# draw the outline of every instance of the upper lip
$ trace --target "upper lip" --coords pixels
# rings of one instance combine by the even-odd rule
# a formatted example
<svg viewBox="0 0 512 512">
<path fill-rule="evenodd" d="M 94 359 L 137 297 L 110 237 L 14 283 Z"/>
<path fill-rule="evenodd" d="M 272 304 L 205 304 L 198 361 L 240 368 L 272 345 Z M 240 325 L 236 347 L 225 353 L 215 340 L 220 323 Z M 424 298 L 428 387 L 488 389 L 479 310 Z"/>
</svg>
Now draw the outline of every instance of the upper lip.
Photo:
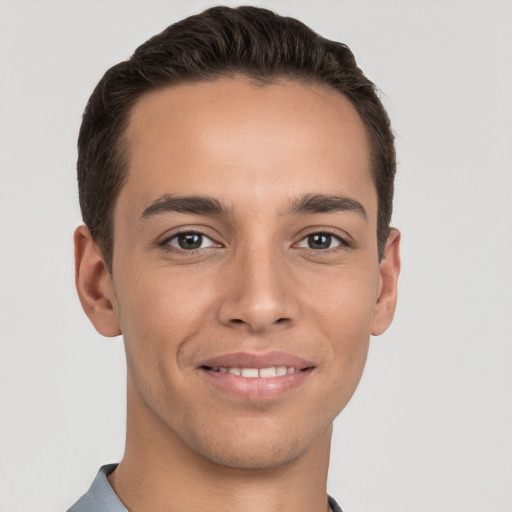
<svg viewBox="0 0 512 512">
<path fill-rule="evenodd" d="M 260 369 L 265 368 L 282 366 L 291 367 L 301 370 L 315 366 L 312 362 L 292 354 L 280 351 L 272 351 L 264 353 L 250 352 L 237 352 L 221 354 L 204 360 L 200 362 L 199 367 L 208 367 L 212 368 L 225 367 L 254 368 Z"/>
</svg>

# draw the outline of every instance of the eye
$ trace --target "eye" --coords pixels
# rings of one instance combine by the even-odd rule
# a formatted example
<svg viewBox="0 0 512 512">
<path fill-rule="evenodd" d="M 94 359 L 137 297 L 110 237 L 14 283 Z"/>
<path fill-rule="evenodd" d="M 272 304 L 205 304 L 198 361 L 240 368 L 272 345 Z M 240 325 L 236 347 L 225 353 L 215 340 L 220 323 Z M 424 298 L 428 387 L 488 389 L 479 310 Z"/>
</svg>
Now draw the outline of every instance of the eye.
<svg viewBox="0 0 512 512">
<path fill-rule="evenodd" d="M 341 245 L 346 245 L 346 243 L 339 237 L 330 233 L 325 233 L 321 232 L 319 233 L 313 233 L 304 238 L 298 243 L 298 247 L 301 247 L 316 250 L 323 250 L 332 249 Z"/>
<path fill-rule="evenodd" d="M 182 232 L 164 241 L 162 245 L 167 245 L 177 249 L 189 251 L 211 247 L 216 247 L 219 245 L 204 234 L 197 232 Z"/>
</svg>

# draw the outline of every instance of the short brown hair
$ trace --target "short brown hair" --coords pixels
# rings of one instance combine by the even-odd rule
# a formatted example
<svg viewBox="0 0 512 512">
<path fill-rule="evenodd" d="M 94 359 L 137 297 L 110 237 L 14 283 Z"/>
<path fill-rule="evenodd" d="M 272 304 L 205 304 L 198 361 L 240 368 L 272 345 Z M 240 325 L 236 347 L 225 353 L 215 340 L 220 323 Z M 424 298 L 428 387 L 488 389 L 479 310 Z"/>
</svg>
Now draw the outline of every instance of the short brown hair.
<svg viewBox="0 0 512 512">
<path fill-rule="evenodd" d="M 377 95 L 376 88 L 358 67 L 352 52 L 346 45 L 323 38 L 298 20 L 280 16 L 266 9 L 245 6 L 236 8 L 215 7 L 175 23 L 137 48 L 131 58 L 110 68 L 97 85 L 89 100 L 84 113 L 78 141 L 78 178 L 80 203 L 83 219 L 101 250 L 108 268 L 112 270 L 113 248 L 113 211 L 116 199 L 126 179 L 128 167 L 128 159 L 124 137 L 132 107 L 143 94 L 156 89 L 180 83 L 205 81 L 242 74 L 261 83 L 272 83 L 281 78 L 330 86 L 346 96 L 357 110 L 366 128 L 371 145 L 372 171 L 378 197 L 377 242 L 381 258 L 388 236 L 391 217 L 396 166 L 394 139 L 388 116 Z"/>
</svg>

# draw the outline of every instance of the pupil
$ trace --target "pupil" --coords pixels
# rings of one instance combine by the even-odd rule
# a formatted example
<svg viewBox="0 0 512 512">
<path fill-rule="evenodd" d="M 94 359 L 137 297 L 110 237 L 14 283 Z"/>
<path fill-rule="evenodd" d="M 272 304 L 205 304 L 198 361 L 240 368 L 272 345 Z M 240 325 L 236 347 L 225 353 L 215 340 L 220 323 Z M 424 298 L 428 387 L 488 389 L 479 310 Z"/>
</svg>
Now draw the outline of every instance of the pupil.
<svg viewBox="0 0 512 512">
<path fill-rule="evenodd" d="M 331 244 L 331 235 L 325 234 L 316 234 L 308 237 L 308 244 L 310 248 L 317 249 L 328 249 Z"/>
<path fill-rule="evenodd" d="M 178 239 L 178 243 L 181 249 L 197 249 L 201 247 L 202 241 L 202 235 L 193 233 L 183 234 L 179 235 Z"/>
</svg>

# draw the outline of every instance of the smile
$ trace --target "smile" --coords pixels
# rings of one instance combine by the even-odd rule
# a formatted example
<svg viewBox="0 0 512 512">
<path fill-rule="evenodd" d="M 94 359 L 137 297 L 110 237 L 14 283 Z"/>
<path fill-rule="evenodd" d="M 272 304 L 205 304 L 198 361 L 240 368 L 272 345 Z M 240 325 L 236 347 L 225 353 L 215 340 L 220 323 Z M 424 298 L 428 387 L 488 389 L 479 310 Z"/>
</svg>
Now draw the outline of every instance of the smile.
<svg viewBox="0 0 512 512">
<path fill-rule="evenodd" d="M 215 372 L 227 373 L 248 378 L 268 378 L 279 377 L 296 373 L 297 372 L 306 370 L 298 369 L 294 367 L 280 366 L 271 366 L 273 367 L 261 368 L 250 368 L 228 367 L 202 367 L 207 370 Z"/>
<path fill-rule="evenodd" d="M 248 353 L 240 353 L 224 354 L 202 362 L 197 368 L 208 384 L 214 386 L 209 389 L 221 391 L 221 396 L 226 394 L 236 398 L 251 402 L 260 402 L 274 400 L 304 384 L 314 372 L 315 366 L 312 362 L 301 359 L 290 354 L 279 352 L 271 352 L 266 354 Z"/>
</svg>

